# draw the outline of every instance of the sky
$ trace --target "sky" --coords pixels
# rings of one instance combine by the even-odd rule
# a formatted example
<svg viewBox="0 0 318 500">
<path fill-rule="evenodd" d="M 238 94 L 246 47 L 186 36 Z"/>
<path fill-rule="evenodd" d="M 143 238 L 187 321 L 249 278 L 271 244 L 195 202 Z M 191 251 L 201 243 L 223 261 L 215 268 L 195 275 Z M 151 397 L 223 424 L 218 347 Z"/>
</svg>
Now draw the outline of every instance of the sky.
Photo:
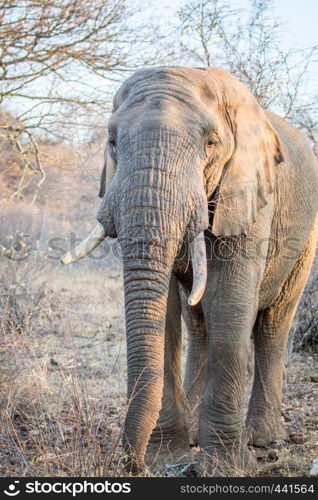
<svg viewBox="0 0 318 500">
<path fill-rule="evenodd" d="M 318 45 L 318 0 L 273 0 L 273 15 L 275 19 L 282 22 L 281 33 L 282 42 L 287 50 L 291 48 L 306 48 Z M 186 0 L 155 0 L 156 4 L 156 10 L 161 9 L 163 16 L 170 9 L 176 9 L 188 2 Z M 307 91 L 317 94 L 318 70 L 318 60 L 312 62 L 310 66 L 310 71 L 311 75 L 307 85 Z M 249 8 L 252 0 L 224 0 L 234 9 Z"/>
<path fill-rule="evenodd" d="M 273 14 L 284 23 L 283 36 L 283 42 L 288 50 L 291 46 L 296 46 L 302 48 L 318 45 L 318 0 L 273 0 Z M 173 15 L 172 11 L 185 4 L 194 0 L 149 0 L 149 6 L 153 14 L 163 22 Z M 318 75 L 318 61 L 311 66 L 311 75 L 307 87 L 310 92 L 317 93 L 317 83 L 315 75 Z M 250 6 L 252 0 L 226 0 L 234 8 L 246 8 Z M 29 103 L 20 102 L 13 104 L 13 107 L 23 110 Z M 109 83 L 102 82 L 102 89 L 109 89 Z M 101 84 L 96 79 L 96 88 Z M 10 109 L 10 102 L 7 108 Z M 93 76 L 91 81 L 95 81 Z"/>
<path fill-rule="evenodd" d="M 290 33 L 286 33 L 286 42 L 290 42 L 305 47 L 318 44 L 318 0 L 273 0 L 274 6 L 275 14 L 284 21 L 286 22 L 286 28 Z M 178 8 L 185 0 L 160 0 L 160 6 L 167 8 Z M 248 0 L 228 0 L 231 6 L 236 7 L 246 7 L 250 4 Z"/>
<path fill-rule="evenodd" d="M 275 10 L 279 16 L 287 23 L 286 27 L 291 33 L 291 38 L 293 42 L 305 47 L 318 44 L 318 0 L 274 0 Z"/>
</svg>

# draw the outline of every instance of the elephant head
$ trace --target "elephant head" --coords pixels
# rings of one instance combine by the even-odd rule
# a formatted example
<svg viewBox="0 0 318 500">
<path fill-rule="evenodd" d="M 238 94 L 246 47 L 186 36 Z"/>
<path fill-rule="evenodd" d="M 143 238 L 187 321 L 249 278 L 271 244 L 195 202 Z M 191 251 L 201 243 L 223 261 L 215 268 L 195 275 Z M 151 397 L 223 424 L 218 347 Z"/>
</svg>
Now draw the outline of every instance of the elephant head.
<svg viewBox="0 0 318 500">
<path fill-rule="evenodd" d="M 197 304 L 204 292 L 207 266 L 203 233 L 211 223 L 211 230 L 218 238 L 246 234 L 257 213 L 267 202 L 273 190 L 274 165 L 279 161 L 279 140 L 255 98 L 230 74 L 218 68 L 159 68 L 138 71 L 121 86 L 114 99 L 112 115 L 109 122 L 109 137 L 100 193 L 102 200 L 97 216 L 99 224 L 77 249 L 63 257 L 62 262 L 68 263 L 83 257 L 107 236 L 120 238 L 123 256 L 128 368 L 128 397 L 130 402 L 124 428 L 124 446 L 130 458 L 129 467 L 134 473 L 142 469 L 145 451 L 149 438 L 158 418 L 162 399 L 165 316 L 169 282 L 174 262 L 183 242 L 190 245 L 194 278 L 189 304 Z M 208 200 L 213 213 L 209 220 Z"/>
</svg>

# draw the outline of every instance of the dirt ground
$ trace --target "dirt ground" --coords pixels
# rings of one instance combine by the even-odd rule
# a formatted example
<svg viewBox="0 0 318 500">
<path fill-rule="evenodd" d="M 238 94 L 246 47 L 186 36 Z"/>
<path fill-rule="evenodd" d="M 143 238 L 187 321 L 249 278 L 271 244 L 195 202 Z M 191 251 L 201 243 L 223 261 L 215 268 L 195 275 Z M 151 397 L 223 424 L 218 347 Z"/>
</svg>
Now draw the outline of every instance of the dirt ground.
<svg viewBox="0 0 318 500">
<path fill-rule="evenodd" d="M 36 256 L 21 265 L 6 260 L 5 287 L 2 296 L 3 313 L 1 324 L 0 388 L 1 392 L 0 474 L 6 476 L 105 476 L 122 474 L 120 440 L 121 428 L 125 412 L 126 364 L 121 263 L 115 259 L 105 265 L 82 261 L 66 268 L 44 256 Z M 308 475 L 313 459 L 318 457 L 318 358 L 309 353 L 294 354 L 287 370 L 284 385 L 283 415 L 288 433 L 288 440 L 274 444 L 269 449 L 259 448 L 252 449 L 259 463 L 258 476 L 301 476 Z M 183 474 L 177 467 L 172 474 Z"/>
</svg>

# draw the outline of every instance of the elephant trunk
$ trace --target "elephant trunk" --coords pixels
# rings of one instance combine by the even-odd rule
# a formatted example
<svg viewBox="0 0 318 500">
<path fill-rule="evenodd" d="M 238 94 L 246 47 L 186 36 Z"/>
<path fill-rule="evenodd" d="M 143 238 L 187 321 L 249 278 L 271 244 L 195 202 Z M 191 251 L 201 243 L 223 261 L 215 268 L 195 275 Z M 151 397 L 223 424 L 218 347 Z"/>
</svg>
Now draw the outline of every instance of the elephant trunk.
<svg viewBox="0 0 318 500">
<path fill-rule="evenodd" d="M 127 470 L 135 474 L 143 469 L 145 451 L 152 432 L 158 419 L 162 400 L 164 372 L 164 341 L 166 310 L 170 278 L 173 264 L 188 224 L 189 219 L 182 196 L 183 192 L 180 180 L 176 179 L 171 183 L 171 178 L 180 160 L 159 145 L 156 137 L 146 140 L 150 147 L 144 151 L 145 136 L 140 148 L 136 144 L 136 151 L 129 159 L 129 165 L 133 165 L 133 172 L 121 181 L 122 201 L 112 213 L 114 218 L 118 236 L 121 241 L 122 254 L 124 263 L 124 282 L 128 376 L 128 408 L 124 426 L 123 445 L 128 457 Z M 166 141 L 165 135 L 161 140 Z"/>
<path fill-rule="evenodd" d="M 171 192 L 157 193 L 154 185 L 151 190 L 145 186 L 143 180 L 139 179 L 139 185 L 129 186 L 124 195 L 125 204 L 121 209 L 119 231 L 124 267 L 124 287 L 127 348 L 128 394 L 128 408 L 124 426 L 123 445 L 128 458 L 126 467 L 128 471 L 137 474 L 143 469 L 146 447 L 158 419 L 162 400 L 164 371 L 164 341 L 166 310 L 170 278 L 174 261 L 182 240 L 184 228 L 178 227 L 176 215 L 170 214 L 169 202 L 175 204 L 176 199 Z M 163 196 L 165 201 L 165 210 L 161 209 Z"/>
<path fill-rule="evenodd" d="M 128 408 L 125 422 L 123 440 L 124 449 L 128 457 L 126 468 L 130 472 L 137 474 L 144 468 L 144 457 L 148 441 L 158 419 L 161 405 L 163 386 L 164 352 L 164 334 L 166 310 L 170 275 L 172 265 L 166 266 L 160 270 L 154 266 L 141 263 L 137 266 L 130 263 L 125 263 L 124 270 L 125 305 L 126 321 L 128 380 Z"/>
<path fill-rule="evenodd" d="M 142 469 L 147 444 L 159 416 L 163 391 L 164 341 L 167 300 L 172 267 L 183 240 L 188 239 L 191 243 L 208 226 L 206 199 L 204 190 L 198 192 L 196 186 L 202 184 L 202 175 L 193 163 L 196 147 L 185 134 L 172 129 L 139 132 L 118 144 L 118 167 L 115 177 L 104 198 L 97 217 L 108 235 L 115 235 L 120 239 L 124 266 L 124 280 L 128 375 L 128 397 L 129 403 L 124 428 L 124 448 L 128 457 L 127 470 L 136 474 Z M 190 298 L 193 304 L 201 298 L 205 286 L 204 271 L 206 260 L 204 255 L 204 266 L 197 265 L 198 273 L 194 273 L 195 288 Z M 191 245 L 192 260 L 198 263 L 202 257 L 203 237 Z"/>
</svg>

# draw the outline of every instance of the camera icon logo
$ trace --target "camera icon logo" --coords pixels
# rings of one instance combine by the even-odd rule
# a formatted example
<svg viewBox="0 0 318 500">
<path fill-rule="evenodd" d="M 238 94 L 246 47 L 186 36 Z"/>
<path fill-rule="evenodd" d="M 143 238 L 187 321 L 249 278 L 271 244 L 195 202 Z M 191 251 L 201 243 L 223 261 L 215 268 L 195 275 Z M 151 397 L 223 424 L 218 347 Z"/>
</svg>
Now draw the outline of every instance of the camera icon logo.
<svg viewBox="0 0 318 500">
<path fill-rule="evenodd" d="M 15 482 L 11 484 L 8 486 L 8 490 L 10 491 L 4 490 L 4 492 L 7 496 L 11 496 L 12 497 L 18 495 L 20 492 L 21 491 L 16 489 L 16 484 L 19 484 L 19 481 L 13 481 Z"/>
</svg>

